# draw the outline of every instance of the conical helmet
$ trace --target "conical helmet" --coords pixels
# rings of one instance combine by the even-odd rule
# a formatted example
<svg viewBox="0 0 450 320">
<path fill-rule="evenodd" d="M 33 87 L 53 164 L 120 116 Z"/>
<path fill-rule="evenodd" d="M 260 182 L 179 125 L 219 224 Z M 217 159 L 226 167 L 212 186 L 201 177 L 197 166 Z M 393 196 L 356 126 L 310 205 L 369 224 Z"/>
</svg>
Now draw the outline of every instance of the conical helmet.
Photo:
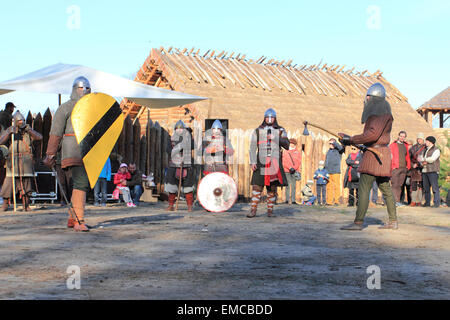
<svg viewBox="0 0 450 320">
<path fill-rule="evenodd" d="M 14 120 L 14 121 L 16 124 L 20 121 L 23 121 L 21 127 L 25 126 L 26 124 L 25 118 L 24 117 L 20 112 L 18 109 L 14 114 L 13 116 Z"/>
<path fill-rule="evenodd" d="M 73 89 L 79 88 L 83 88 L 84 94 L 87 94 L 91 92 L 91 87 L 90 83 L 86 77 L 80 76 L 75 79 L 73 83 Z"/>
<path fill-rule="evenodd" d="M 375 83 L 369 88 L 366 95 L 370 96 L 374 96 L 382 98 L 385 98 L 386 96 L 386 92 L 384 86 L 380 83 Z"/>
<path fill-rule="evenodd" d="M 276 111 L 274 109 L 270 108 L 266 110 L 264 116 L 265 117 L 269 117 L 276 118 Z"/>
<path fill-rule="evenodd" d="M 186 127 L 183 121 L 181 120 L 179 120 L 175 125 L 174 129 L 176 130 L 177 129 L 185 129 Z"/>
<path fill-rule="evenodd" d="M 221 121 L 217 119 L 217 121 L 216 119 L 212 125 L 211 129 L 223 129 L 223 127 Z"/>
</svg>

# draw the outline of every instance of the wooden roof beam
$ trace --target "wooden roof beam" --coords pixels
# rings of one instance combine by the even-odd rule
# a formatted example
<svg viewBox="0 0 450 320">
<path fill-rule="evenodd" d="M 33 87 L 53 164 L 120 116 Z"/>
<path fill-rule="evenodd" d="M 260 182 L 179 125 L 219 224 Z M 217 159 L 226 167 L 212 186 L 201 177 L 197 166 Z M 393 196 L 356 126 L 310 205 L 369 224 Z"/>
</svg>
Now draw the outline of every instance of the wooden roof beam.
<svg viewBox="0 0 450 320">
<path fill-rule="evenodd" d="M 261 56 L 255 63 L 260 63 L 261 61 L 264 57 L 265 56 Z"/>
<path fill-rule="evenodd" d="M 211 50 L 210 48 L 207 52 L 206 50 L 206 53 L 201 57 L 205 58 Z"/>
</svg>

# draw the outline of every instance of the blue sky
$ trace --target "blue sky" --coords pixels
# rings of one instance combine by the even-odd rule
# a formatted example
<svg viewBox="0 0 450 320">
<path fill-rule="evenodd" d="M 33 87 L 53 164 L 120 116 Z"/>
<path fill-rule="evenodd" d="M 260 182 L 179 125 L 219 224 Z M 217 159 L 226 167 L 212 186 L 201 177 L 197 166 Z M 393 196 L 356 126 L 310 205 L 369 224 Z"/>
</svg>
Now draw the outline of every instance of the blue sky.
<svg viewBox="0 0 450 320">
<path fill-rule="evenodd" d="M 321 60 L 325 63 L 355 66 L 357 70 L 384 71 L 383 75 L 408 97 L 412 107 L 416 108 L 450 85 L 450 40 L 450 1 L 429 0 L 425 1 L 346 1 L 234 1 L 103 1 L 99 0 L 83 1 L 17 1 L 3 3 L 0 15 L 0 28 L 3 32 L 0 50 L 0 81 L 4 81 L 43 67 L 60 62 L 85 65 L 122 76 L 130 77 L 139 69 L 153 46 L 200 48 L 203 52 L 209 49 L 232 51 L 244 53 L 250 58 L 258 58 L 263 55 L 280 60 L 292 59 L 299 64 L 316 64 Z M 48 107 L 57 108 L 57 97 L 52 95 L 25 93 L 13 93 L 0 96 L 0 109 L 8 101 L 13 101 L 22 110 L 42 111 Z M 79 9 L 79 16 L 74 13 L 71 8 Z"/>
</svg>

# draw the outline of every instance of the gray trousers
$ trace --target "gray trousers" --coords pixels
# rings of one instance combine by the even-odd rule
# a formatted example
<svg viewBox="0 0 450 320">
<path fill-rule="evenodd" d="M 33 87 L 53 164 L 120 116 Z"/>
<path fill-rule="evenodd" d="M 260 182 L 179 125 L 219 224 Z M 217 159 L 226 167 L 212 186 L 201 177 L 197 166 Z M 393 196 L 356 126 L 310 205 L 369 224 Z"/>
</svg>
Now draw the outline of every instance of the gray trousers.
<svg viewBox="0 0 450 320">
<path fill-rule="evenodd" d="M 326 184 L 320 185 L 321 184 L 316 184 L 317 197 L 318 203 L 319 204 L 325 205 L 326 203 Z"/>
<path fill-rule="evenodd" d="M 288 185 L 285 188 L 286 196 L 286 200 L 288 203 L 290 198 L 292 203 L 296 202 L 295 201 L 296 191 L 296 181 L 291 173 L 287 172 L 285 172 L 285 173 L 287 180 Z"/>
<path fill-rule="evenodd" d="M 95 204 L 103 203 L 106 204 L 107 202 L 107 182 L 106 178 L 98 178 L 96 185 L 94 187 L 94 200 Z"/>
<path fill-rule="evenodd" d="M 432 187 L 434 205 L 439 207 L 440 203 L 440 194 L 438 180 L 439 176 L 438 176 L 437 172 L 431 172 L 429 173 L 424 173 L 422 174 L 423 182 L 423 189 L 425 200 L 425 205 L 430 205 L 431 199 L 431 189 Z"/>
</svg>

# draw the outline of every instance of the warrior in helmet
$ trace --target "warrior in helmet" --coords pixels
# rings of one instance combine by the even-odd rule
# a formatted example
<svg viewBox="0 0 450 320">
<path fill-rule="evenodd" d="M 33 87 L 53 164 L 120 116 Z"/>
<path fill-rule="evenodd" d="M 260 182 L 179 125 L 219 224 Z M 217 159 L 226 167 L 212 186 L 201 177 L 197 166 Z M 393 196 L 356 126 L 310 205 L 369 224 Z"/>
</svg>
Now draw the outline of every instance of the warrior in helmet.
<svg viewBox="0 0 450 320">
<path fill-rule="evenodd" d="M 174 211 L 175 200 L 178 192 L 183 192 L 185 195 L 189 212 L 193 212 L 193 207 L 194 199 L 193 195 L 195 179 L 195 173 L 192 152 L 194 148 L 194 143 L 191 131 L 185 125 L 180 119 L 175 125 L 173 134 L 166 148 L 167 153 L 170 155 L 169 162 L 169 167 L 166 174 L 164 190 L 169 193 L 169 205 L 166 211 Z M 178 189 L 181 178 L 181 190 Z"/>
<path fill-rule="evenodd" d="M 7 160 L 7 166 L 6 177 L 0 195 L 4 199 L 2 210 L 4 211 L 8 210 L 9 204 L 9 200 L 13 196 L 13 192 L 19 192 L 19 196 L 22 200 L 24 211 L 29 211 L 29 201 L 32 190 L 31 185 L 32 177 L 34 176 L 33 165 L 32 140 L 37 141 L 42 139 L 42 135 L 34 130 L 26 123 L 24 116 L 17 110 L 13 117 L 13 125 L 6 129 L 2 134 L 0 138 L 0 145 L 5 145 L 9 146 L 9 152 Z M 13 190 L 12 176 L 15 180 L 15 190 Z M 12 171 L 12 162 L 14 158 L 14 174 Z M 10 144 L 14 140 L 14 147 Z M 13 134 L 13 140 L 11 137 Z M 12 153 L 14 149 L 14 154 Z"/>
<path fill-rule="evenodd" d="M 277 191 L 277 187 L 286 186 L 287 182 L 285 174 L 282 165 L 282 148 L 288 150 L 290 145 L 286 130 L 278 124 L 275 110 L 270 108 L 265 112 L 263 123 L 253 132 L 250 145 L 250 162 L 252 166 L 253 173 L 251 183 L 252 187 L 251 212 L 246 216 L 250 218 L 255 217 L 263 188 L 266 187 L 267 191 L 267 213 L 270 218 L 273 213 L 273 208 L 276 201 Z"/>
<path fill-rule="evenodd" d="M 390 136 L 393 120 L 390 104 L 386 100 L 386 94 L 384 86 L 379 83 L 375 83 L 369 88 L 364 101 L 364 109 L 362 115 L 361 123 L 364 124 L 364 129 L 363 134 L 352 136 L 343 133 L 339 133 L 340 141 L 343 145 L 358 144 L 363 144 L 368 147 L 376 148 L 381 155 L 381 158 L 369 151 L 365 151 L 361 162 L 358 169 L 360 173 L 359 188 L 358 187 L 359 199 L 354 223 L 341 228 L 343 230 L 362 230 L 364 219 L 368 209 L 369 201 L 369 193 L 375 180 L 384 197 L 389 217 L 389 221 L 379 228 L 384 229 L 397 229 L 398 227 L 395 203 L 390 184 L 391 170 L 391 153 L 389 148 Z"/>
<path fill-rule="evenodd" d="M 205 132 L 205 137 L 203 143 L 205 160 L 205 164 L 203 172 L 204 175 L 214 172 L 220 172 L 228 174 L 228 165 L 227 165 L 229 157 L 234 154 L 234 150 L 231 145 L 231 143 L 226 136 L 221 121 L 216 119 L 212 125 L 211 129 Z"/>
<path fill-rule="evenodd" d="M 79 77 L 74 80 L 70 100 L 61 105 L 57 110 L 54 115 L 44 164 L 51 168 L 55 165 L 56 157 L 60 143 L 61 143 L 61 166 L 63 170 L 70 171 L 73 183 L 73 188 L 71 201 L 76 217 L 69 208 L 69 217 L 67 227 L 79 231 L 87 232 L 89 230 L 84 221 L 84 214 L 86 198 L 86 194 L 90 189 L 89 181 L 82 159 L 80 149 L 75 136 L 71 120 L 72 111 L 79 99 L 91 92 L 91 87 L 89 81 L 84 77 Z"/>
</svg>

